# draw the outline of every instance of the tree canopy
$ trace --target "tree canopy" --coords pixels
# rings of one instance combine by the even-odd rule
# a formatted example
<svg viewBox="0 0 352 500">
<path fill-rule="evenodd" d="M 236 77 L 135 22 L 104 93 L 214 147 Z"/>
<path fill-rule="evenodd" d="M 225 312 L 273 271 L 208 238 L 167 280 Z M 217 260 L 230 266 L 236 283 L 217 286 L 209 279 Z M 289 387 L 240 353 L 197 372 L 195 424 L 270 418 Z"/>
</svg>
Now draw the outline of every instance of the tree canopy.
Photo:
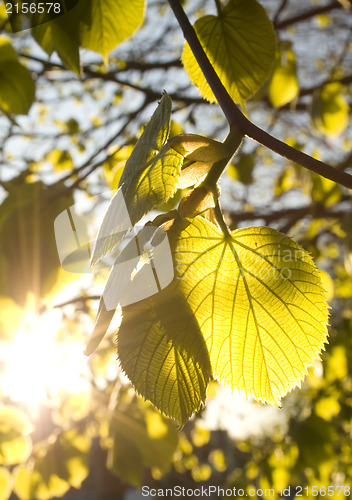
<svg viewBox="0 0 352 500">
<path fill-rule="evenodd" d="M 352 440 L 352 349 L 351 284 L 352 266 L 351 209 L 352 167 L 350 111 L 352 96 L 352 8 L 350 0 L 227 0 L 167 0 L 61 0 L 57 2 L 0 2 L 0 27 L 0 499 L 127 498 L 135 487 L 141 496 L 165 496 L 167 487 L 176 496 L 199 496 L 202 487 L 215 498 L 237 497 L 350 496 Z"/>
</svg>

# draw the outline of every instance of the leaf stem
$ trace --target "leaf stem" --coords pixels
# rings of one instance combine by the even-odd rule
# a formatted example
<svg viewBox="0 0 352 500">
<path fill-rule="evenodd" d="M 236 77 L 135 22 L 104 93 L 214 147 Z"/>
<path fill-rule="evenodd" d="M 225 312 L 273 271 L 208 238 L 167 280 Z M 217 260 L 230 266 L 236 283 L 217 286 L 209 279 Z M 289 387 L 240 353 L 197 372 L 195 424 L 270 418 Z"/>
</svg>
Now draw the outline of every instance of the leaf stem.
<svg viewBox="0 0 352 500">
<path fill-rule="evenodd" d="M 217 198 L 216 203 L 216 204 L 214 208 L 214 213 L 216 220 L 220 227 L 225 237 L 231 237 L 231 232 L 224 219 L 222 210 L 221 209 L 219 202 Z"/>
<path fill-rule="evenodd" d="M 222 13 L 221 1 L 219 0 L 215 0 L 215 2 L 217 10 L 218 15 L 219 17 Z"/>
<path fill-rule="evenodd" d="M 202 184 L 211 188 L 215 188 L 218 181 L 225 168 L 242 145 L 244 134 L 240 130 L 235 127 L 233 127 L 230 131 L 223 144 L 229 152 L 229 156 L 228 157 L 218 161 L 213 164 Z"/>
<path fill-rule="evenodd" d="M 302 152 L 297 150 L 272 136 L 257 126 L 244 116 L 238 107 L 234 102 L 223 85 L 204 51 L 202 46 L 179 1 L 180 0 L 168 0 L 170 6 L 198 63 L 226 118 L 230 127 L 230 130 L 234 128 L 280 155 L 312 171 L 346 187 L 352 189 L 352 175 L 337 169 Z"/>
</svg>

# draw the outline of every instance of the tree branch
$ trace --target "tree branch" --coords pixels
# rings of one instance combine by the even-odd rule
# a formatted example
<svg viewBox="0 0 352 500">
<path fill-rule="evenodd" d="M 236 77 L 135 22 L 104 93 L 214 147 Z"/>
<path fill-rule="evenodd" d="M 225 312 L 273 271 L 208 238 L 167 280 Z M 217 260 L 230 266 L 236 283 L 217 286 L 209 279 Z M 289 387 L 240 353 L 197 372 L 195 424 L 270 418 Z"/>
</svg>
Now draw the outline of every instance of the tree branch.
<svg viewBox="0 0 352 500">
<path fill-rule="evenodd" d="M 246 212 L 230 211 L 224 210 L 226 216 L 230 221 L 230 228 L 232 229 L 236 228 L 238 223 L 260 220 L 265 221 L 265 224 L 276 223 L 289 220 L 293 220 L 297 221 L 307 217 L 318 219 L 340 219 L 348 214 L 350 210 L 349 206 L 343 207 L 340 203 L 337 208 L 327 207 L 322 203 L 318 203 L 280 210 L 268 211 L 263 209 L 259 212 Z M 349 197 L 345 197 L 340 201 L 345 201 L 349 200 Z"/>
<path fill-rule="evenodd" d="M 74 298 L 59 304 L 53 306 L 53 308 L 62 308 L 68 305 L 75 304 L 85 303 L 89 301 L 94 301 L 102 299 L 100 295 L 93 295 L 91 296 L 83 296 Z"/>
<path fill-rule="evenodd" d="M 273 20 L 274 27 L 278 22 L 279 18 L 281 14 L 287 6 L 288 0 L 281 0 L 281 3 L 274 15 Z"/>
<path fill-rule="evenodd" d="M 244 134 L 248 136 L 282 156 L 312 171 L 344 186 L 352 189 L 352 176 L 342 171 L 337 170 L 325 163 L 315 159 L 308 155 L 302 152 L 297 150 L 277 139 L 258 127 L 245 117 L 230 96 L 220 80 L 204 51 L 196 34 L 190 23 L 188 18 L 178 0 L 168 0 L 170 7 L 171 7 L 189 45 L 204 75 L 216 98 L 228 122 L 230 128 L 237 128 Z"/>
<path fill-rule="evenodd" d="M 307 20 L 317 15 L 325 13 L 335 9 L 341 9 L 342 5 L 336 0 L 333 1 L 326 5 L 313 8 L 295 16 L 293 16 L 287 19 L 282 21 L 278 21 L 274 22 L 275 29 L 282 29 L 293 24 Z"/>
</svg>

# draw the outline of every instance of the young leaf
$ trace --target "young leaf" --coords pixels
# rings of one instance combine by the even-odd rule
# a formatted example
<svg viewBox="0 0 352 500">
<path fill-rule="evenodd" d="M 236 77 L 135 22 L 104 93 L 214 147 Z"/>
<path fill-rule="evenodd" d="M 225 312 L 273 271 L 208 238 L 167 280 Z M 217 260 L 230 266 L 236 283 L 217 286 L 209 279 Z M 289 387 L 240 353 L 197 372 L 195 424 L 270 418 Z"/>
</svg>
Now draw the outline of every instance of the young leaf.
<svg viewBox="0 0 352 500">
<path fill-rule="evenodd" d="M 45 23 L 36 26 L 32 28 L 32 34 L 35 40 L 49 56 L 56 51 L 64 65 L 78 75 L 80 75 L 80 58 L 79 49 L 80 45 L 79 32 L 79 23 L 84 11 L 88 16 L 86 6 L 83 8 L 83 1 L 80 4 L 62 16 Z"/>
<path fill-rule="evenodd" d="M 181 134 L 174 137 L 168 141 L 168 145 L 183 156 L 186 161 L 182 168 L 181 175 L 178 185 L 181 189 L 195 185 L 205 178 L 210 169 L 215 162 L 222 160 L 226 158 L 230 159 L 231 155 L 223 143 L 210 138 L 195 134 Z"/>
<path fill-rule="evenodd" d="M 133 180 L 136 175 L 145 169 L 145 165 L 149 163 L 155 156 L 166 142 L 169 136 L 171 117 L 172 105 L 170 97 L 164 92 L 158 106 L 144 130 L 141 136 L 137 142 L 129 158 L 126 163 L 119 185 L 129 185 Z"/>
<path fill-rule="evenodd" d="M 219 16 L 208 15 L 196 21 L 194 28 L 201 43 L 207 55 L 223 84 L 235 102 L 243 105 L 245 100 L 252 96 L 262 84 L 268 76 L 271 66 L 275 59 L 275 34 L 271 23 L 263 7 L 255 0 L 230 0 Z M 181 58 L 192 82 L 199 88 L 200 94 L 211 102 L 215 102 L 215 98 L 198 65 L 187 43 Z"/>
<path fill-rule="evenodd" d="M 167 145 L 150 161 L 143 166 L 146 167 L 135 174 L 126 185 L 122 185 L 122 189 L 131 219 L 133 225 L 144 215 L 153 209 L 157 208 L 171 198 L 177 190 L 178 186 L 178 180 L 180 176 L 183 157 Z"/>
<path fill-rule="evenodd" d="M 123 319 L 118 333 L 117 342 L 118 354 L 121 366 L 128 376 L 138 392 L 145 398 L 151 401 L 160 411 L 184 425 L 194 412 L 198 410 L 206 397 L 206 389 L 211 373 L 209 357 L 205 343 L 196 320 L 185 299 L 177 290 L 177 282 L 173 282 L 171 285 L 152 297 L 123 308 Z"/>
<path fill-rule="evenodd" d="M 190 221 L 184 220 L 174 224 L 169 233 L 174 255 L 179 286 L 201 330 L 209 351 L 214 375 L 223 383 L 261 401 L 279 405 L 281 398 L 301 381 L 308 368 L 319 355 L 327 336 L 327 306 L 319 275 L 309 255 L 291 239 L 270 228 L 247 228 L 234 231 L 230 237 L 226 237 L 212 224 L 198 217 Z"/>
<path fill-rule="evenodd" d="M 183 160 L 183 156 L 171 148 L 163 147 L 169 136 L 171 109 L 171 100 L 165 92 L 157 108 L 136 144 L 126 164 L 119 183 L 120 188 L 113 199 L 107 211 L 99 231 L 92 259 L 92 265 L 96 264 L 101 258 L 116 247 L 122 240 L 123 232 L 135 225 L 142 216 L 165 202 L 174 195 L 177 189 Z"/>
</svg>

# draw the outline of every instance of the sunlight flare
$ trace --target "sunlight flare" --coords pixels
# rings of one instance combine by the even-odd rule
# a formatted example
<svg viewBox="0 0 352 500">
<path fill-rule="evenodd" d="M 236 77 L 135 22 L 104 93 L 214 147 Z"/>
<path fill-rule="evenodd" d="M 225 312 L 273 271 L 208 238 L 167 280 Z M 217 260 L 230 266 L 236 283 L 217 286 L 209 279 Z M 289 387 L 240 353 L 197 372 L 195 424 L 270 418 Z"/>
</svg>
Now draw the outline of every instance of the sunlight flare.
<svg viewBox="0 0 352 500">
<path fill-rule="evenodd" d="M 57 333 L 62 321 L 61 310 L 52 310 L 39 315 L 29 312 L 25 317 L 12 342 L 5 345 L 3 350 L 2 363 L 3 368 L 0 377 L 3 394 L 13 401 L 22 402 L 39 403 L 56 396 L 63 390 L 73 393 L 89 390 L 89 383 L 86 376 L 88 369 L 88 359 L 84 356 L 82 344 L 77 342 L 57 342 Z"/>
</svg>

